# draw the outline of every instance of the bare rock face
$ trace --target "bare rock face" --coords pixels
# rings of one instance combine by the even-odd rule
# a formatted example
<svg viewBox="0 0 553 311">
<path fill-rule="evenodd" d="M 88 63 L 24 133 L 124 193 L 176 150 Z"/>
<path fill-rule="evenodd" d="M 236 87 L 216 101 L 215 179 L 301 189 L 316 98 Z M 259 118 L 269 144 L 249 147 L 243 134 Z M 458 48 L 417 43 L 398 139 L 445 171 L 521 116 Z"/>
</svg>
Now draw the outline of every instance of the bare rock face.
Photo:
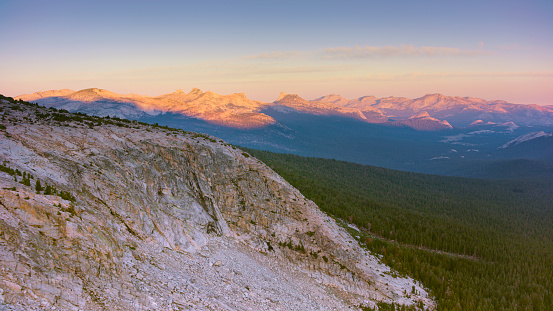
<svg viewBox="0 0 553 311">
<path fill-rule="evenodd" d="M 340 106 L 328 101 L 321 101 L 317 100 L 311 101 L 306 100 L 300 97 L 296 94 L 288 94 L 281 92 L 280 96 L 273 104 L 280 106 L 288 107 L 300 112 L 316 115 L 329 115 L 338 116 L 356 119 L 368 122 L 372 122 L 372 117 L 371 113 L 366 115 L 358 109 Z"/>
<path fill-rule="evenodd" d="M 439 120 L 430 116 L 428 112 L 422 111 L 418 113 L 405 120 L 391 122 L 392 125 L 399 126 L 407 126 L 415 129 L 421 131 L 436 131 L 449 129 L 453 128 L 449 122 L 445 120 Z"/>
<path fill-rule="evenodd" d="M 330 103 L 346 109 L 355 110 L 361 111 L 361 112 L 365 118 L 364 121 L 371 123 L 383 123 L 388 121 L 387 116 L 382 113 L 379 109 L 372 107 L 376 104 L 377 98 L 373 96 L 367 96 L 352 100 L 347 99 L 338 95 L 333 94 L 324 96 L 317 99 L 313 102 Z"/>
<path fill-rule="evenodd" d="M 60 90 L 52 90 L 40 92 L 36 92 L 32 94 L 22 95 L 18 97 L 20 99 L 26 101 L 34 101 L 38 99 L 45 98 L 61 96 L 65 96 L 70 94 L 75 93 L 75 91 L 68 89 L 64 89 Z"/>
<path fill-rule="evenodd" d="M 30 100 L 44 106 L 67 110 L 71 112 L 79 112 L 99 116 L 115 116 L 119 118 L 136 119 L 148 116 L 154 116 L 167 112 L 195 118 L 211 123 L 228 127 L 246 129 L 263 127 L 277 122 L 269 116 L 260 112 L 267 104 L 248 99 L 243 92 L 229 95 L 220 95 L 210 91 L 204 93 L 195 87 L 188 94 L 181 90 L 172 93 L 154 97 L 131 94 L 117 94 L 106 90 L 95 88 L 91 88 L 74 92 L 70 90 L 48 91 L 18 96 L 17 99 Z"/>
<path fill-rule="evenodd" d="M 0 130 L 0 159 L 4 169 L 0 173 L 0 309 L 17 310 L 283 310 L 356 310 L 359 305 L 375 307 L 378 301 L 434 308 L 434 304 L 424 289 L 411 279 L 396 276 L 374 256 L 364 251 L 346 231 L 267 166 L 242 151 L 215 138 L 204 135 L 144 125 L 135 122 L 99 119 L 56 113 L 45 108 L 3 101 L 0 105 L 4 129 Z M 43 187 L 55 188 L 58 196 L 35 188 L 38 179 Z M 60 196 L 61 190 L 71 195 Z M 24 185 L 24 176 L 31 182 Z"/>
</svg>

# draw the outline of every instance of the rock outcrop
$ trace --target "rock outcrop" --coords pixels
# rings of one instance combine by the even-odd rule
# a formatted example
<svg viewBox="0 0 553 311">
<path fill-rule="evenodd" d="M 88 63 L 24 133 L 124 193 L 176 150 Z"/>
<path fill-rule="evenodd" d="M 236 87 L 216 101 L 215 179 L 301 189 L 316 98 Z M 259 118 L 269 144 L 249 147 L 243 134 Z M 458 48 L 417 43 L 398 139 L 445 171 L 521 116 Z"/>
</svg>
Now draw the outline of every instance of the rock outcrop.
<svg viewBox="0 0 553 311">
<path fill-rule="evenodd" d="M 267 104 L 261 102 L 248 99 L 243 92 L 229 95 L 220 95 L 210 91 L 204 92 L 194 87 L 189 94 L 181 90 L 171 93 L 155 97 L 145 96 L 134 94 L 119 94 L 96 88 L 92 88 L 73 92 L 66 90 L 39 92 L 27 95 L 19 95 L 16 99 L 29 100 L 44 106 L 67 110 L 71 112 L 79 112 L 103 117 L 107 116 L 130 119 L 138 119 L 145 117 L 157 116 L 164 113 L 172 113 L 205 121 L 209 123 L 234 128 L 258 128 L 275 123 L 274 119 L 260 112 Z"/>
<path fill-rule="evenodd" d="M 68 89 L 63 89 L 61 90 L 50 90 L 41 92 L 37 92 L 30 94 L 18 96 L 18 100 L 19 99 L 30 102 L 31 101 L 35 101 L 42 98 L 47 98 L 51 97 L 64 96 L 74 93 L 75 93 L 75 91 Z"/>
<path fill-rule="evenodd" d="M 391 122 L 392 125 L 399 126 L 407 126 L 420 131 L 437 131 L 449 129 L 453 128 L 449 122 L 445 120 L 439 120 L 430 116 L 428 112 L 424 111 L 420 111 L 420 112 L 416 114 L 405 120 Z"/>
<path fill-rule="evenodd" d="M 341 107 L 332 103 L 315 100 L 313 101 L 309 101 L 302 98 L 296 94 L 287 94 L 281 91 L 280 97 L 272 104 L 291 108 L 299 112 L 316 115 L 337 116 L 356 119 L 367 122 L 372 122 L 360 110 L 353 108 Z"/>
<path fill-rule="evenodd" d="M 0 276 L 0 309 L 20 310 L 347 310 L 362 305 L 374 307 L 378 301 L 435 308 L 425 289 L 412 279 L 396 276 L 374 256 L 366 252 L 343 228 L 263 163 L 236 148 L 210 136 L 158 127 L 125 120 L 104 119 L 58 112 L 38 106 L 0 100 L 2 120 L 0 131 Z"/>
<path fill-rule="evenodd" d="M 352 100 L 347 99 L 342 97 L 338 95 L 333 94 L 331 95 L 324 96 L 314 100 L 317 102 L 327 103 L 331 103 L 341 107 L 358 110 L 364 115 L 366 122 L 373 123 L 383 123 L 388 121 L 388 117 L 382 113 L 379 109 L 373 107 L 377 100 L 375 96 L 367 96 Z"/>
</svg>

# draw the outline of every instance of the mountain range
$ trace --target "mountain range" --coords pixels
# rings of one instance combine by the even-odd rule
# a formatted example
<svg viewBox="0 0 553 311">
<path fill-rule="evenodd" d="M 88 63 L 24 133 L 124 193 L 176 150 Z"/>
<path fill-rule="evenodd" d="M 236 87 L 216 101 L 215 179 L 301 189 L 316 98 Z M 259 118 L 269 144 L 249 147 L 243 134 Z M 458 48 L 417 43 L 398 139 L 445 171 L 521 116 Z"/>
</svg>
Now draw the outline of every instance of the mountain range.
<svg viewBox="0 0 553 311">
<path fill-rule="evenodd" d="M 121 95 L 105 90 L 94 88 L 75 92 L 68 89 L 35 93 L 15 98 L 40 104 L 38 105 L 99 116 L 107 116 L 135 120 L 214 135 L 232 144 L 251 148 L 316 157 L 330 158 L 409 171 L 446 175 L 492 178 L 507 178 L 532 175 L 553 174 L 553 150 L 547 146 L 548 139 L 524 139 L 518 144 L 507 144 L 519 137 L 539 137 L 532 133 L 553 131 L 553 106 L 520 105 L 499 101 L 490 101 L 469 97 L 455 97 L 433 94 L 414 99 L 398 97 L 379 98 L 367 96 L 352 100 L 336 95 L 328 95 L 310 101 L 295 94 L 283 93 L 272 103 L 250 100 L 242 93 L 220 95 L 210 91 L 204 92 L 196 88 L 187 93 L 182 90 L 154 97 L 132 94 Z"/>
<path fill-rule="evenodd" d="M 248 99 L 244 93 L 237 93 L 229 95 L 220 95 L 210 91 L 204 92 L 196 88 L 187 93 L 181 90 L 171 93 L 154 97 L 132 94 L 121 95 L 102 89 L 92 88 L 75 92 L 67 89 L 41 92 L 17 96 L 16 99 L 39 103 L 44 106 L 76 111 L 127 118 L 138 118 L 145 115 L 155 115 L 169 112 L 200 119 L 215 124 L 238 128 L 257 128 L 275 123 L 275 120 L 263 112 L 264 109 L 284 107 L 308 114 L 347 117 L 370 123 L 381 123 L 410 126 L 420 130 L 439 130 L 454 127 L 465 127 L 476 121 L 499 123 L 513 122 L 519 125 L 530 126 L 534 125 L 547 126 L 553 125 L 553 108 L 546 106 L 514 104 L 499 100 L 491 101 L 469 97 L 455 97 L 438 94 L 430 94 L 414 99 L 399 97 L 377 98 L 373 96 L 366 96 L 351 100 L 334 94 L 321 97 L 314 100 L 306 100 L 295 94 L 282 93 L 272 104 Z"/>
</svg>

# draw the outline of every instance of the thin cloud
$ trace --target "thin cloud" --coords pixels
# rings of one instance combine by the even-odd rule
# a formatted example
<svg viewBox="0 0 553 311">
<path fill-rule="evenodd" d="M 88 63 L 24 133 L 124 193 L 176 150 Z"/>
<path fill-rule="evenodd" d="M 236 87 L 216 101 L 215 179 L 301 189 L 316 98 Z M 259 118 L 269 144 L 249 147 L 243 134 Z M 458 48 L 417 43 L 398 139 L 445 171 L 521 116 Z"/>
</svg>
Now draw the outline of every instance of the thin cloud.
<svg viewBox="0 0 553 311">
<path fill-rule="evenodd" d="M 464 73 L 435 73 L 419 75 L 422 76 L 435 77 L 439 78 L 444 77 L 461 77 L 476 78 L 483 77 L 481 78 L 496 77 L 515 77 L 519 78 L 526 77 L 553 77 L 553 71 L 526 71 L 524 72 L 486 72 Z"/>
<path fill-rule="evenodd" d="M 483 49 L 485 43 L 479 42 L 479 49 L 463 49 L 451 47 L 435 47 L 431 46 L 417 47 L 413 45 L 385 46 L 366 46 L 344 47 L 332 47 L 311 51 L 274 51 L 246 56 L 242 59 L 249 60 L 290 60 L 295 59 L 318 58 L 325 60 L 340 59 L 357 59 L 378 58 L 401 57 L 468 57 L 489 54 L 492 52 Z"/>
<path fill-rule="evenodd" d="M 263 53 L 252 55 L 246 56 L 245 59 L 258 60 L 281 60 L 299 58 L 312 54 L 311 52 L 292 51 L 282 52 L 276 51 L 272 51 L 268 53 Z"/>
<path fill-rule="evenodd" d="M 464 72 L 466 73 L 458 72 L 426 73 L 415 72 L 399 74 L 392 74 L 372 73 L 364 75 L 360 80 L 371 80 L 375 81 L 392 80 L 408 80 L 426 78 L 512 78 L 532 78 L 536 77 L 539 78 L 548 77 L 553 78 L 553 71 L 528 71 L 526 72 Z"/>
<path fill-rule="evenodd" d="M 310 73 L 335 72 L 342 72 L 351 70 L 353 68 L 350 66 L 343 66 L 295 66 L 281 67 L 275 68 L 277 67 L 261 68 L 253 69 L 246 73 L 259 74 L 263 75 L 268 74 L 287 74 Z"/>
<path fill-rule="evenodd" d="M 337 47 L 327 48 L 320 51 L 322 58 L 329 59 L 357 59 L 374 58 L 397 57 L 439 57 L 476 56 L 491 53 L 482 49 L 471 50 L 449 47 L 434 47 L 430 46 L 426 47 L 416 47 L 413 45 L 402 45 L 398 46 L 366 46 L 344 47 Z"/>
<path fill-rule="evenodd" d="M 297 76 L 303 76 L 337 72 L 346 72 L 355 69 L 355 66 L 349 65 L 323 63 L 325 64 L 314 64 L 296 65 L 286 64 L 282 65 L 266 64 L 254 64 L 246 62 L 236 62 L 232 60 L 209 62 L 203 62 L 186 65 L 147 67 L 129 70 L 105 72 L 96 77 L 98 79 L 121 79 L 137 81 L 146 79 L 167 80 L 171 80 L 194 79 L 204 81 L 226 81 L 240 79 L 249 79 L 252 77 L 262 80 L 273 79 L 278 76 L 284 76 L 288 77 Z"/>
</svg>

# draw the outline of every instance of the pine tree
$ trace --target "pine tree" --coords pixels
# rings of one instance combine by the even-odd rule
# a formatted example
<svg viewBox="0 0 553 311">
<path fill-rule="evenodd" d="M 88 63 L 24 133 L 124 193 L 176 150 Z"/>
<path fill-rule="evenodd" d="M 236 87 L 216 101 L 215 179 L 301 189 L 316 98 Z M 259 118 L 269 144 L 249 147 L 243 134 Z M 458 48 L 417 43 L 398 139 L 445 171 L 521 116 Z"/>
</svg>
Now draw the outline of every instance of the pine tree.
<svg viewBox="0 0 553 311">
<path fill-rule="evenodd" d="M 39 192 L 43 190 L 43 189 L 41 185 L 40 180 L 37 179 L 35 189 L 38 192 L 36 193 L 41 193 Z"/>
</svg>

